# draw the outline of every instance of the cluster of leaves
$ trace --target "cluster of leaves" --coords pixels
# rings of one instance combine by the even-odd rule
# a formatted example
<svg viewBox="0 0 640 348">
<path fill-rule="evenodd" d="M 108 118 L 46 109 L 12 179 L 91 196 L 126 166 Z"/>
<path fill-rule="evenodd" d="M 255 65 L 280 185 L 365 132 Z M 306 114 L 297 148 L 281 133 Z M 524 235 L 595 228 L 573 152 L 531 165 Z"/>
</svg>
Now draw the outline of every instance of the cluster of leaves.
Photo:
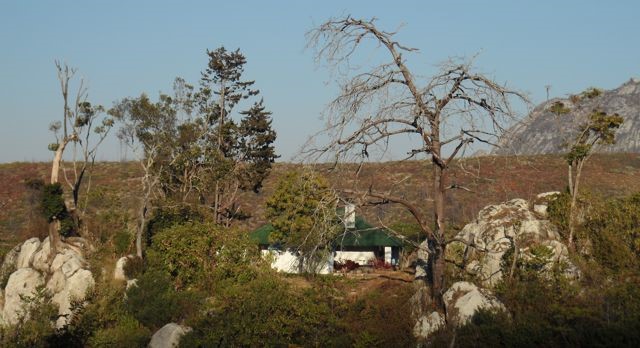
<svg viewBox="0 0 640 348">
<path fill-rule="evenodd" d="M 599 265 L 615 272 L 633 270 L 637 268 L 640 251 L 640 194 L 636 193 L 625 197 L 593 202 L 584 222 L 582 234 L 591 242 L 593 258 Z"/>
<path fill-rule="evenodd" d="M 60 183 L 55 183 L 53 184 L 47 184 L 42 186 L 42 200 L 41 205 L 42 213 L 49 223 L 55 220 L 60 221 L 60 234 L 64 236 L 69 236 L 75 231 L 76 227 L 74 222 L 66 207 L 63 196 L 63 190 Z"/>
<path fill-rule="evenodd" d="M 456 330 L 455 335 L 456 347 L 566 347 L 589 346 L 633 347 L 640 345 L 640 311 L 640 293 L 637 282 L 620 281 L 590 288 L 584 284 L 571 284 L 565 281 L 536 278 L 513 281 L 498 288 L 498 295 L 508 309 L 508 312 L 479 311 L 468 324 Z M 453 338 L 453 331 L 442 331 L 434 340 L 434 346 L 447 345 Z"/>
<path fill-rule="evenodd" d="M 181 339 L 181 344 L 191 347 L 236 346 L 340 346 L 345 345 L 339 340 L 344 338 L 337 321 L 336 313 L 330 300 L 319 291 L 312 290 L 302 291 L 294 289 L 272 274 L 263 274 L 244 284 L 238 284 L 228 287 L 215 299 L 207 305 L 204 314 L 192 321 L 193 331 Z"/>
<path fill-rule="evenodd" d="M 144 94 L 137 98 L 123 99 L 109 113 L 124 125 L 119 134 L 120 138 L 133 147 L 140 147 L 144 156 L 143 165 L 148 171 L 147 181 L 148 189 L 157 184 L 165 196 L 178 202 L 187 202 L 213 207 L 214 222 L 229 225 L 232 220 L 244 218 L 246 214 L 237 209 L 237 190 L 251 190 L 258 192 L 270 171 L 272 164 L 277 157 L 273 144 L 277 135 L 271 127 L 271 114 L 258 98 L 259 91 L 251 88 L 255 81 L 244 81 L 243 76 L 246 59 L 240 51 L 227 51 L 224 46 L 212 51 L 207 51 L 209 62 L 196 88 L 178 77 L 174 84 L 174 96 L 160 95 L 159 101 L 153 102 Z"/>
<path fill-rule="evenodd" d="M 255 272 L 252 266 L 261 264 L 262 260 L 256 247 L 249 240 L 247 235 L 239 231 L 227 229 L 211 223 L 186 222 L 160 231 L 153 238 L 152 246 L 148 252 L 148 262 L 152 267 L 156 267 L 167 272 L 174 280 L 177 288 L 187 288 L 191 287 L 210 288 L 216 286 L 218 282 L 229 281 L 236 282 L 243 282 L 253 277 Z"/>
<path fill-rule="evenodd" d="M 275 229 L 269 236 L 271 242 L 297 251 L 310 261 L 321 257 L 326 248 L 344 227 L 340 225 L 336 210 L 338 201 L 336 195 L 330 187 L 326 179 L 311 171 L 292 171 L 285 174 L 278 183 L 273 194 L 266 202 L 266 215 Z"/>
<path fill-rule="evenodd" d="M 596 267 L 601 267 L 611 272 L 629 271 L 637 267 L 640 254 L 640 194 L 636 193 L 625 197 L 605 199 L 589 195 L 583 195 L 580 200 L 584 218 L 577 231 L 576 242 L 584 257 L 594 262 Z M 568 230 L 570 202 L 570 197 L 568 193 L 563 193 L 554 200 L 550 202 L 548 211 L 551 222 L 558 226 L 561 233 L 565 238 Z"/>
</svg>

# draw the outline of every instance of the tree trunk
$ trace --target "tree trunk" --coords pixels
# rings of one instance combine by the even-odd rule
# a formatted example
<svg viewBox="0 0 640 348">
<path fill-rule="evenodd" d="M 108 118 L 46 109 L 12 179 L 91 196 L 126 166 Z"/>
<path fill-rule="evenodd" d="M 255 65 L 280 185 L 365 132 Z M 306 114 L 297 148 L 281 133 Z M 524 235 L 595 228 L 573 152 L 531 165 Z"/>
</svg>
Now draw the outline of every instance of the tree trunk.
<svg viewBox="0 0 640 348">
<path fill-rule="evenodd" d="M 570 183 L 574 184 L 571 188 L 571 199 L 569 217 L 569 229 L 568 246 L 571 250 L 573 247 L 573 240 L 575 233 L 575 224 L 577 205 L 577 199 L 580 181 L 582 168 L 584 161 L 579 161 L 576 165 L 576 171 L 575 178 L 572 182 L 571 170 L 570 173 Z"/>
<path fill-rule="evenodd" d="M 446 284 L 445 283 L 445 265 L 446 267 L 445 258 L 446 244 L 435 244 L 434 251 L 430 260 L 430 264 L 432 276 L 432 297 L 434 302 L 438 308 L 443 308 L 442 296 L 444 292 Z"/>
<path fill-rule="evenodd" d="M 142 242 L 144 231 L 146 224 L 147 204 L 147 200 L 145 196 L 145 201 L 142 206 L 140 213 L 139 220 L 140 218 L 138 229 L 136 236 L 136 254 L 139 258 L 143 258 Z"/>
<path fill-rule="evenodd" d="M 64 138 L 56 150 L 54 156 L 52 163 L 52 169 L 50 179 L 50 184 L 55 184 L 59 182 L 59 172 L 63 154 L 66 147 L 69 141 L 67 138 Z M 49 229 L 48 233 L 50 244 L 51 249 L 49 258 L 53 259 L 57 253 L 60 242 L 60 220 L 55 219 L 49 223 Z"/>
<path fill-rule="evenodd" d="M 446 248 L 445 239 L 445 213 L 444 209 L 446 188 L 445 189 L 446 171 L 446 166 L 442 161 L 440 155 L 441 146 L 439 140 L 438 134 L 434 134 L 433 147 L 433 155 L 432 160 L 434 168 L 433 186 L 434 194 L 434 220 L 435 224 L 434 233 L 435 240 L 431 244 L 432 251 L 430 260 L 432 289 L 432 296 L 435 304 L 442 309 L 442 294 L 444 293 L 445 279 L 445 252 Z"/>
</svg>

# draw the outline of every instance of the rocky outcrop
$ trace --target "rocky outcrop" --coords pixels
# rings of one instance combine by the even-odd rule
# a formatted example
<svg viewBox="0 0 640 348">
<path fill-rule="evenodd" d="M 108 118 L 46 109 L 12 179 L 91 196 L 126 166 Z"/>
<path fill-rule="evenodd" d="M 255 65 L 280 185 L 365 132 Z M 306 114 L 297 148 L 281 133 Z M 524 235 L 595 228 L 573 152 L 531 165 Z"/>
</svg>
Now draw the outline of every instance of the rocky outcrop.
<svg viewBox="0 0 640 348">
<path fill-rule="evenodd" d="M 48 237 L 42 243 L 36 238 L 32 238 L 19 245 L 7 254 L 1 270 L 5 272 L 13 271 L 5 288 L 3 297 L 4 307 L 1 312 L 2 316 L 2 322 L 6 324 L 15 324 L 26 310 L 25 305 L 20 297 L 33 296 L 38 287 L 44 286 L 51 296 L 51 301 L 59 307 L 59 319 L 55 322 L 58 328 L 64 326 L 70 318 L 72 301 L 77 300 L 82 301 L 86 296 L 95 283 L 92 273 L 88 270 L 88 266 L 80 248 L 64 244 L 55 256 L 51 258 L 51 248 Z"/>
<path fill-rule="evenodd" d="M 124 268 L 126 264 L 129 259 L 129 256 L 123 256 L 117 260 L 114 271 L 114 278 L 115 280 L 119 280 L 126 281 L 127 279 L 124 269 Z"/>
<path fill-rule="evenodd" d="M 506 311 L 505 307 L 493 294 L 490 289 L 482 289 L 472 283 L 461 281 L 453 284 L 443 295 L 442 300 L 444 304 L 446 316 L 439 312 L 435 311 L 419 317 L 413 329 L 414 336 L 422 340 L 428 340 L 431 335 L 446 326 L 463 326 L 481 309 L 493 311 Z"/>
<path fill-rule="evenodd" d="M 490 290 L 482 289 L 471 283 L 467 282 L 456 282 L 447 290 L 443 296 L 443 301 L 445 305 L 447 316 L 447 321 L 451 324 L 458 326 L 462 326 L 468 322 L 478 310 L 483 309 L 497 311 L 501 311 L 505 310 L 504 305 L 494 297 Z"/>
<path fill-rule="evenodd" d="M 431 335 L 446 325 L 445 319 L 444 315 L 438 312 L 432 312 L 431 314 L 420 317 L 416 323 L 413 330 L 414 336 L 426 339 Z"/>
<path fill-rule="evenodd" d="M 37 271 L 31 268 L 23 267 L 12 273 L 4 290 L 4 307 L 2 313 L 2 322 L 6 324 L 14 324 L 18 322 L 21 317 L 27 314 L 26 309 L 21 297 L 29 297 L 35 295 L 37 288 L 44 284 L 44 277 Z"/>
<path fill-rule="evenodd" d="M 545 194 L 538 197 L 533 205 L 522 199 L 516 199 L 496 205 L 487 206 L 479 212 L 476 221 L 466 225 L 455 238 L 458 250 L 463 250 L 459 256 L 468 272 L 477 276 L 483 286 L 491 287 L 503 278 L 503 256 L 508 250 L 517 251 L 518 259 L 525 259 L 533 257 L 533 251 L 540 246 L 546 247 L 550 252 L 545 269 L 549 270 L 556 266 L 561 266 L 568 277 L 577 277 L 577 269 L 568 258 L 568 251 L 556 229 L 546 218 L 546 201 L 553 198 L 553 194 Z"/>
<path fill-rule="evenodd" d="M 507 131 L 500 141 L 500 147 L 495 149 L 493 154 L 506 155 L 530 155 L 556 153 L 561 153 L 566 151 L 562 144 L 566 141 L 575 138 L 576 127 L 588 120 L 589 115 L 593 109 L 599 109 L 610 114 L 617 113 L 625 119 L 623 123 L 616 133 L 616 144 L 604 146 L 596 149 L 597 152 L 640 152 L 640 80 L 632 79 L 615 89 L 605 91 L 599 96 L 585 102 L 578 108 L 570 99 L 554 98 L 538 105 L 527 118 Z M 572 109 L 570 113 L 559 118 L 548 110 L 554 102 L 560 102 Z"/>
<path fill-rule="evenodd" d="M 169 348 L 178 347 L 179 345 L 180 338 L 187 333 L 191 331 L 191 328 L 182 326 L 175 323 L 169 323 L 164 326 L 156 332 L 154 333 L 148 346 L 150 348 Z"/>
<path fill-rule="evenodd" d="M 17 259 L 16 264 L 16 268 L 22 268 L 29 267 L 34 255 L 40 246 L 40 240 L 37 238 L 31 238 L 26 241 L 21 245 L 20 252 Z"/>
</svg>

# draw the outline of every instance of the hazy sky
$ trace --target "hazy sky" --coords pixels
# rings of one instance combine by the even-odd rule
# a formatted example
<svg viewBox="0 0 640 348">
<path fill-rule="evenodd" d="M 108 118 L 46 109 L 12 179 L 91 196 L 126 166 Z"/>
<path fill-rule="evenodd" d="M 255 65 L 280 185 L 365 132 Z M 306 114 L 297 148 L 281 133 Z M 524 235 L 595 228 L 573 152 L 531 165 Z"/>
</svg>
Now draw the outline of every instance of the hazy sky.
<svg viewBox="0 0 640 348">
<path fill-rule="evenodd" d="M 160 91 L 170 92 L 173 79 L 178 76 L 195 83 L 207 62 L 205 51 L 223 45 L 230 49 L 240 48 L 247 58 L 246 79 L 254 79 L 273 115 L 273 124 L 278 133 L 277 150 L 286 161 L 323 123 L 318 119 L 325 106 L 337 92 L 327 70 L 315 67 L 311 51 L 305 51 L 305 32 L 329 17 L 350 14 L 356 17 L 378 17 L 380 27 L 392 30 L 404 22 L 398 40 L 422 51 L 409 62 L 417 72 L 428 74 L 431 67 L 451 56 L 468 56 L 481 52 L 475 66 L 499 81 L 527 92 L 536 103 L 546 99 L 545 85 L 552 85 L 551 96 L 561 96 L 593 86 L 611 89 L 640 74 L 640 1 L 399 1 L 131 1 L 54 1 L 0 0 L 0 162 L 49 160 L 51 155 L 46 146 L 54 140 L 48 130 L 49 123 L 61 117 L 62 103 L 53 60 L 62 60 L 76 67 L 89 84 L 90 100 L 108 107 L 116 100 L 145 92 L 155 98 Z M 118 159 L 120 155 L 118 143 L 111 140 L 103 149 L 100 159 Z"/>
</svg>

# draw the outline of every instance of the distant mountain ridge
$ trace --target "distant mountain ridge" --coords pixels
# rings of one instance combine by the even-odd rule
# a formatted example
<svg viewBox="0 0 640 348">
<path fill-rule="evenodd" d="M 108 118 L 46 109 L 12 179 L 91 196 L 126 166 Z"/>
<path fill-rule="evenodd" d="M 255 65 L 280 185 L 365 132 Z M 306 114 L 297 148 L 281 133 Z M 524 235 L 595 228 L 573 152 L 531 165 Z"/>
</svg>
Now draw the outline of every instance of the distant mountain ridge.
<svg viewBox="0 0 640 348">
<path fill-rule="evenodd" d="M 561 153 L 566 151 L 562 144 L 574 138 L 576 126 L 585 122 L 592 110 L 597 109 L 604 111 L 610 114 L 617 113 L 624 118 L 624 124 L 616 131 L 616 144 L 598 147 L 597 152 L 604 153 L 640 153 L 640 80 L 632 78 L 617 88 L 604 91 L 601 95 L 590 100 L 586 100 L 578 107 L 568 98 L 555 98 L 544 102 L 538 105 L 525 120 L 509 129 L 499 142 L 500 147 L 493 150 L 492 154 L 503 155 L 532 155 Z M 551 105 L 559 101 L 573 110 L 569 114 L 557 117 L 548 110 Z"/>
</svg>

